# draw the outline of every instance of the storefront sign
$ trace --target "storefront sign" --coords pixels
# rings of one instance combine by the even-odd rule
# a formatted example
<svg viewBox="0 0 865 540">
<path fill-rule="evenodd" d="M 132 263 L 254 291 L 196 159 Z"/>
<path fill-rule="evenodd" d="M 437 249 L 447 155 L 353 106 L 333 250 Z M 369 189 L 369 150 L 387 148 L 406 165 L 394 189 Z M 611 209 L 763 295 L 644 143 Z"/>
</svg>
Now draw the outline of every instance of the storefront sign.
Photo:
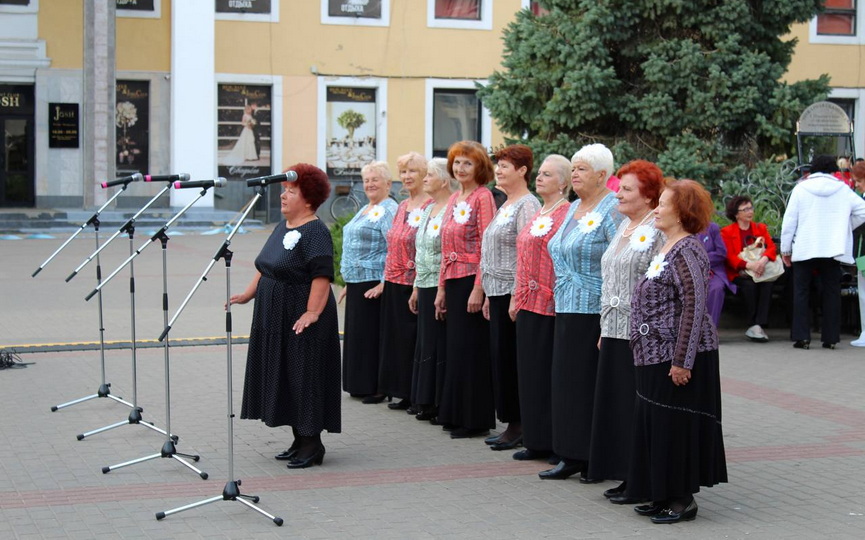
<svg viewBox="0 0 865 540">
<path fill-rule="evenodd" d="M 116 86 L 115 122 L 117 151 L 116 156 L 116 167 L 118 174 L 126 175 L 137 172 L 148 173 L 149 166 L 149 81 L 118 80 Z"/>
<path fill-rule="evenodd" d="M 34 113 L 34 105 L 33 101 L 34 91 L 32 85 L 6 85 L 0 84 L 0 114 L 14 114 L 29 115 Z"/>
<path fill-rule="evenodd" d="M 76 103 L 49 103 L 49 148 L 79 148 L 79 105 Z"/>
<path fill-rule="evenodd" d="M 246 14 L 271 14 L 271 0 L 216 0 L 216 13 Z"/>
<path fill-rule="evenodd" d="M 376 159 L 377 129 L 377 104 L 375 88 L 352 87 L 327 87 L 326 154 L 327 173 L 332 179 L 347 178 L 360 178 L 360 171 L 362 167 Z"/>
<path fill-rule="evenodd" d="M 367 18 L 380 19 L 382 9 L 381 0 L 328 0 L 328 15 L 332 17 Z"/>
<path fill-rule="evenodd" d="M 116 0 L 116 9 L 135 11 L 155 11 L 154 0 Z"/>
</svg>

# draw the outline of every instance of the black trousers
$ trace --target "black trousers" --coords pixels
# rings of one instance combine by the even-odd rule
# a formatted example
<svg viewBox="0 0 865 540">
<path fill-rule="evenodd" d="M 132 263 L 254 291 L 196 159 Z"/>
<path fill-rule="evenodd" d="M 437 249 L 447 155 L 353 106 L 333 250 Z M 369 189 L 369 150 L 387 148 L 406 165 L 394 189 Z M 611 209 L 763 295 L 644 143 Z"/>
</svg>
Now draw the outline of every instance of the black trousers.
<svg viewBox="0 0 865 540">
<path fill-rule="evenodd" d="M 840 316 L 841 302 L 840 291 L 841 271 L 840 264 L 837 260 L 829 258 L 815 258 L 803 261 L 793 262 L 793 313 L 791 335 L 792 341 L 810 340 L 810 317 L 809 300 L 812 281 L 815 277 L 821 286 L 822 309 L 821 339 L 823 343 L 834 344 L 840 342 Z"/>
<path fill-rule="evenodd" d="M 772 289 L 774 282 L 768 282 L 756 283 L 748 276 L 741 276 L 734 279 L 734 283 L 738 289 L 737 293 L 744 297 L 748 310 L 749 326 L 756 325 L 766 325 L 768 321 Z"/>
</svg>

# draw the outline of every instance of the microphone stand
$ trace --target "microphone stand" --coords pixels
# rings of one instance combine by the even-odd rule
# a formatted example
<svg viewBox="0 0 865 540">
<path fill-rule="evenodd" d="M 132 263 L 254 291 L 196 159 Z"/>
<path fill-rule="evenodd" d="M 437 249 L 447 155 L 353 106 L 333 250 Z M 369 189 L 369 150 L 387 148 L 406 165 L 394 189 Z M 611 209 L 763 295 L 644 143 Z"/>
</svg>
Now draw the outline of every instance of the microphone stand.
<svg viewBox="0 0 865 540">
<path fill-rule="evenodd" d="M 134 405 L 110 393 L 110 383 L 106 382 L 104 329 L 103 320 L 103 300 L 100 292 L 98 303 L 99 340 L 101 383 L 96 393 L 51 407 L 52 412 L 97 398 L 108 398 L 134 409 Z M 50 256 L 32 273 L 30 277 L 35 277 L 44 268 L 74 239 L 92 223 L 94 229 L 97 252 L 100 247 L 99 234 L 100 225 L 99 216 L 128 186 L 131 180 L 123 183 L 121 189 L 117 191 Z M 101 282 L 101 267 L 98 255 L 96 255 L 96 273 L 97 283 Z"/>
<path fill-rule="evenodd" d="M 208 474 L 198 469 L 183 458 L 187 458 L 197 462 L 201 457 L 197 455 L 180 453 L 176 450 L 177 437 L 171 435 L 170 402 L 170 359 L 169 344 L 166 339 L 163 346 L 164 352 L 165 392 L 166 438 L 160 452 L 118 464 L 101 468 L 104 475 L 112 470 L 159 458 L 167 458 L 174 459 L 196 473 L 203 479 L 207 480 Z M 94 290 L 86 297 L 87 301 L 95 294 L 119 272 L 148 246 L 158 239 L 161 243 L 162 249 L 163 283 L 163 293 L 162 298 L 164 321 L 167 325 L 168 317 L 167 247 L 169 238 L 165 233 L 187 210 L 206 194 L 208 187 L 204 187 L 196 198 L 191 201 L 173 217 L 143 245 L 137 250 Z"/>
<path fill-rule="evenodd" d="M 227 418 L 228 440 L 228 480 L 221 495 L 213 497 L 163 512 L 156 513 L 156 519 L 160 520 L 169 515 L 209 504 L 221 500 L 239 502 L 270 519 L 278 526 L 283 526 L 283 519 L 270 514 L 254 504 L 260 501 L 258 496 L 247 495 L 240 492 L 241 480 L 234 477 L 234 470 L 233 421 L 234 417 L 232 391 L 233 386 L 232 377 L 232 324 L 230 299 L 231 295 L 231 287 L 230 283 L 232 252 L 228 248 L 233 238 L 250 212 L 267 188 L 263 186 L 257 190 L 256 194 L 222 244 L 171 320 L 166 325 L 165 329 L 158 339 L 161 341 L 166 338 L 173 324 L 185 308 L 191 298 L 206 279 L 208 273 L 220 258 L 224 258 L 226 273 L 226 342 L 227 346 L 226 361 L 227 383 Z"/>
</svg>

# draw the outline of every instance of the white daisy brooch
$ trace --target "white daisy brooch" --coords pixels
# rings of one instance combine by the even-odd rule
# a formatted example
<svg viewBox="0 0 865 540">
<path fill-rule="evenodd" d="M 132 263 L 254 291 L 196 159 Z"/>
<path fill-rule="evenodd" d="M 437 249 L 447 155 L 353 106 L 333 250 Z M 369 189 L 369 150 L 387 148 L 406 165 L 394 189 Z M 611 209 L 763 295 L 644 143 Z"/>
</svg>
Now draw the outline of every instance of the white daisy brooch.
<svg viewBox="0 0 865 540">
<path fill-rule="evenodd" d="M 651 280 L 655 278 L 661 274 L 668 263 L 664 259 L 664 254 L 659 253 L 652 259 L 645 274 L 646 278 Z"/>
<path fill-rule="evenodd" d="M 547 216 L 540 216 L 533 221 L 530 230 L 530 234 L 535 237 L 542 237 L 549 233 L 549 232 L 553 227 L 553 221 L 551 217 Z"/>
<path fill-rule="evenodd" d="M 638 227 L 632 234 L 629 241 L 631 249 L 638 252 L 645 252 L 650 248 L 655 238 L 656 233 L 656 229 L 648 225 L 643 225 Z"/>
<path fill-rule="evenodd" d="M 384 216 L 385 212 L 384 208 L 380 205 L 374 205 L 368 210 L 367 217 L 369 221 L 374 223 L 380 220 Z"/>
<path fill-rule="evenodd" d="M 498 213 L 497 220 L 500 225 L 504 225 L 508 223 L 513 219 L 514 213 L 513 207 L 509 205 L 509 206 L 501 208 Z"/>
<path fill-rule="evenodd" d="M 597 212 L 589 212 L 578 221 L 578 225 L 582 233 L 587 234 L 593 231 L 599 227 L 603 219 L 603 216 Z"/>
<path fill-rule="evenodd" d="M 286 250 L 292 250 L 296 246 L 298 242 L 301 237 L 301 233 L 296 230 L 291 230 L 286 233 L 283 238 L 283 245 Z"/>
<path fill-rule="evenodd" d="M 472 208 L 466 201 L 462 201 L 455 206 L 453 210 L 453 218 L 455 222 L 461 225 L 467 223 L 470 217 L 472 212 Z"/>
<path fill-rule="evenodd" d="M 409 212 L 407 219 L 407 223 L 410 227 L 414 228 L 418 228 L 422 220 L 423 214 L 423 209 L 417 208 Z"/>
<path fill-rule="evenodd" d="M 439 236 L 442 222 L 442 217 L 435 217 L 428 222 L 426 229 L 426 234 L 429 236 L 434 238 Z"/>
</svg>

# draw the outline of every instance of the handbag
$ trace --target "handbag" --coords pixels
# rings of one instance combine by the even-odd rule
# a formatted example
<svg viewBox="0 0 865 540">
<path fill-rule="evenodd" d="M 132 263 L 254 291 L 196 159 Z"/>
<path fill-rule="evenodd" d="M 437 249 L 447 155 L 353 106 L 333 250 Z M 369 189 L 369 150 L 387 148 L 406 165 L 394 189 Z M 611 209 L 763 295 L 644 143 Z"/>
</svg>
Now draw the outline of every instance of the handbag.
<svg viewBox="0 0 865 540">
<path fill-rule="evenodd" d="M 769 282 L 777 280 L 784 272 L 783 264 L 779 256 L 773 261 L 767 262 L 763 274 L 758 276 L 753 271 L 745 269 L 745 272 L 752 278 L 755 283 Z M 758 237 L 754 243 L 743 248 L 739 255 L 744 260 L 750 262 L 758 261 L 765 254 L 765 241 L 763 237 Z M 862 263 L 865 264 L 865 259 Z"/>
<path fill-rule="evenodd" d="M 862 254 L 862 236 L 860 236 L 859 239 L 857 254 L 855 261 L 857 269 L 860 273 L 865 273 L 865 255 Z"/>
</svg>

